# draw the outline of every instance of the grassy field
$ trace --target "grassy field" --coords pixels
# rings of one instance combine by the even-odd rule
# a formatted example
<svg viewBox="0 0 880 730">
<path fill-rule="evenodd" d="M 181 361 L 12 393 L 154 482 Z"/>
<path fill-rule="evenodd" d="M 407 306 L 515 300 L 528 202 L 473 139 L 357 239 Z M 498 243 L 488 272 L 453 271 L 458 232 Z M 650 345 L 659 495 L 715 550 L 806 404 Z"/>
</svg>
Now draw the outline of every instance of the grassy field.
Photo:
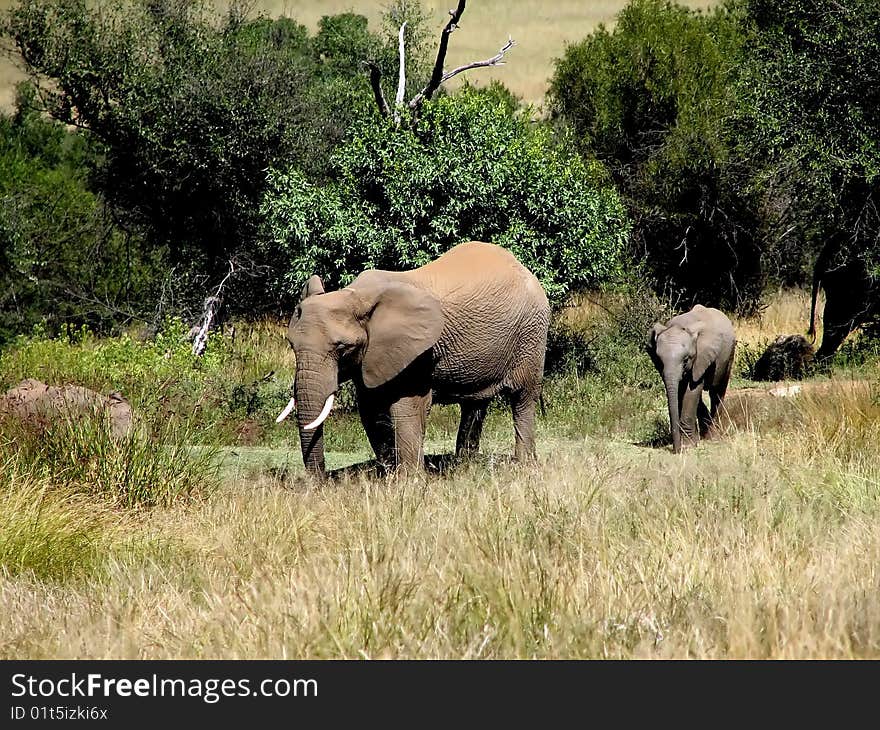
<svg viewBox="0 0 880 730">
<path fill-rule="evenodd" d="M 551 3 L 532 0 L 471 0 L 449 49 L 447 68 L 493 56 L 510 35 L 518 45 L 508 56 L 508 63 L 502 68 L 477 70 L 458 78 L 458 84 L 467 75 L 473 83 L 483 83 L 493 79 L 499 79 L 525 100 L 538 104 L 542 101 L 553 69 L 553 60 L 561 56 L 566 44 L 580 40 L 601 23 L 609 24 L 625 4 L 624 0 L 596 0 L 590 3 L 579 0 L 560 0 Z M 253 11 L 294 17 L 314 31 L 321 16 L 352 11 L 368 16 L 372 27 L 377 28 L 389 0 L 254 0 Z M 25 77 L 13 61 L 3 57 L 0 61 L 0 106 L 9 110 L 14 100 L 14 84 Z M 437 36 L 446 21 L 448 8 L 456 4 L 451 0 L 424 0 L 422 5 L 430 13 Z M 682 4 L 696 8 L 705 8 L 714 4 L 708 0 L 684 0 Z M 0 0 L 0 13 L 14 4 L 13 0 Z M 215 5 L 221 10 L 228 6 L 227 0 L 215 0 Z"/>
<path fill-rule="evenodd" d="M 124 509 L 26 471 L 6 468 L 0 504 L 0 612 L 0 657 L 238 658 L 273 657 L 554 657 L 558 658 L 649 657 L 880 657 L 880 460 L 880 362 L 876 358 L 809 380 L 796 398 L 773 398 L 766 385 L 735 379 L 721 437 L 676 457 L 662 442 L 666 427 L 662 389 L 644 354 L 617 366 L 625 382 L 602 375 L 557 375 L 547 383 L 548 414 L 539 421 L 539 465 L 519 467 L 506 459 L 513 443 L 509 417 L 500 406 L 489 414 L 482 458 L 448 472 L 380 482 L 352 472 L 320 487 L 303 478 L 295 433 L 291 427 L 257 445 L 220 445 L 220 482 L 202 495 L 144 509 Z M 803 331 L 804 294 L 773 296 L 763 318 L 737 323 L 744 348 L 760 345 L 779 333 Z M 331 417 L 329 463 L 337 469 L 370 456 L 355 415 L 340 413 Z M 427 451 L 445 454 L 453 445 L 455 408 L 432 411 Z M 287 357 L 279 329 L 268 325 L 236 345 L 269 359 Z M 595 330 L 602 310 L 585 302 L 572 318 Z M 8 381 L 15 358 L 1 362 Z"/>
</svg>

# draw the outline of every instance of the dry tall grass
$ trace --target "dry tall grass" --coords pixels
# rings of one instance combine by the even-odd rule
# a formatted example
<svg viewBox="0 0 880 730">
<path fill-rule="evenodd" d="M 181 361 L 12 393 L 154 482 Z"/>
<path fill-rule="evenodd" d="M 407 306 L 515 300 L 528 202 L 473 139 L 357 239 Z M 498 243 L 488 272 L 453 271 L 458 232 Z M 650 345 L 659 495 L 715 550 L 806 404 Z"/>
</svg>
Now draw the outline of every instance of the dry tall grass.
<svg viewBox="0 0 880 730">
<path fill-rule="evenodd" d="M 0 608 L 6 617 L 0 635 L 1 657 L 717 657 L 880 657 L 880 520 L 880 469 L 874 455 L 880 422 L 880 403 L 845 385 L 803 406 L 787 425 L 767 434 L 747 427 L 678 458 L 666 452 L 603 439 L 543 440 L 541 467 L 475 464 L 447 478 L 413 478 L 385 484 L 356 479 L 315 489 L 296 481 L 285 486 L 270 479 L 229 484 L 222 496 L 197 506 L 156 512 L 138 528 L 140 543 L 167 545 L 142 554 L 110 553 L 101 578 L 56 586 L 20 577 L 0 579 Z"/>
</svg>

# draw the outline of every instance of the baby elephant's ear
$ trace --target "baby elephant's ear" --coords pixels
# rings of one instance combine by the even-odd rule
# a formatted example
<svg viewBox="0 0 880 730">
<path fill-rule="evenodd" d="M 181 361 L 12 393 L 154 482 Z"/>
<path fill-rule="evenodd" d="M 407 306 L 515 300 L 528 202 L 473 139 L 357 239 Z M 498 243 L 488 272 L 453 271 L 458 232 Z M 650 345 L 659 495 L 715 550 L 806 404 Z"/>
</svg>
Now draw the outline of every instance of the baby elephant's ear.
<svg viewBox="0 0 880 730">
<path fill-rule="evenodd" d="M 647 349 L 652 352 L 656 350 L 656 340 L 659 335 L 667 329 L 667 327 L 657 321 L 649 330 L 647 334 Z"/>
<path fill-rule="evenodd" d="M 325 290 L 321 278 L 317 275 L 312 275 L 308 280 L 304 286 L 301 293 L 301 299 L 305 299 L 311 296 L 317 295 L 325 293 Z"/>
<path fill-rule="evenodd" d="M 696 353 L 691 374 L 692 381 L 696 383 L 702 380 L 705 376 L 708 369 L 715 364 L 720 354 L 723 344 L 721 335 L 715 332 L 703 330 L 697 335 L 696 342 Z"/>
</svg>

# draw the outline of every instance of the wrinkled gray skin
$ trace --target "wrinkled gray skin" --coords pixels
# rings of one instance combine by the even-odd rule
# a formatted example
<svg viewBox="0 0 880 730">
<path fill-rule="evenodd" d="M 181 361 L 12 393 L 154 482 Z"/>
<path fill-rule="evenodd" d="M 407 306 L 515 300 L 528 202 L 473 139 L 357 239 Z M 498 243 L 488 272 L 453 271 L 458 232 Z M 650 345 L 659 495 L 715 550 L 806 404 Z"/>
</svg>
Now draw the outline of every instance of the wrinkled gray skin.
<svg viewBox="0 0 880 730">
<path fill-rule="evenodd" d="M 317 275 L 306 284 L 302 300 L 290 322 L 287 337 L 296 354 L 297 370 L 294 386 L 303 460 L 308 471 L 317 477 L 325 474 L 323 424 L 311 431 L 303 428 L 315 420 L 329 397 L 347 380 L 354 380 L 362 423 L 380 464 L 387 469 L 422 469 L 425 425 L 432 402 L 460 402 L 462 414 L 455 452 L 460 456 L 478 451 L 483 422 L 491 398 L 502 393 L 510 397 L 515 429 L 515 456 L 519 459 L 534 458 L 536 405 L 540 396 L 550 308 L 540 282 L 507 251 L 490 243 L 471 242 L 457 246 L 426 266 L 403 273 L 368 269 L 342 290 L 326 293 Z"/>
<path fill-rule="evenodd" d="M 118 439 L 130 433 L 133 427 L 133 414 L 129 402 L 118 392 L 105 396 L 83 387 L 72 385 L 54 386 L 35 379 L 27 379 L 0 395 L 0 415 L 43 425 L 49 425 L 59 418 L 70 418 L 75 419 L 92 416 L 104 416 L 108 418 L 112 436 Z"/>
<path fill-rule="evenodd" d="M 719 407 L 725 395 L 730 378 L 736 341 L 732 323 L 720 310 L 696 305 L 688 312 L 674 317 L 664 324 L 656 323 L 648 333 L 647 350 L 665 383 L 674 453 L 681 452 L 683 435 L 687 445 L 695 445 L 700 441 L 701 433 L 711 431 Z M 711 412 L 707 410 L 701 398 L 704 388 L 710 394 Z"/>
</svg>

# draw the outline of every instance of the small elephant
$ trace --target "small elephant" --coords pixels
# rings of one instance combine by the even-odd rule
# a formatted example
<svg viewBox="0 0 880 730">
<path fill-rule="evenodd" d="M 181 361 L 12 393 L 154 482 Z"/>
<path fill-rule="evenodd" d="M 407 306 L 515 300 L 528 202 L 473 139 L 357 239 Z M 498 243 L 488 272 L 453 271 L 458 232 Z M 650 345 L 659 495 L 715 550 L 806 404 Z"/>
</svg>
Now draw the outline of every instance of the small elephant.
<svg viewBox="0 0 880 730">
<path fill-rule="evenodd" d="M 27 378 L 0 396 L 0 416 L 10 416 L 19 420 L 47 426 L 60 417 L 76 419 L 103 414 L 109 419 L 110 431 L 113 438 L 121 438 L 130 433 L 133 427 L 133 413 L 129 402 L 117 391 L 106 396 L 80 386 L 72 385 L 59 386 L 49 385 L 37 379 Z"/>
<path fill-rule="evenodd" d="M 717 411 L 724 398 L 730 378 L 736 341 L 733 325 L 726 315 L 717 309 L 696 305 L 690 311 L 672 318 L 664 324 L 657 323 L 649 330 L 647 350 L 666 387 L 673 451 L 679 453 L 682 447 L 682 433 L 690 445 L 696 445 L 700 441 L 701 431 L 710 431 L 714 425 Z M 712 412 L 707 411 L 701 397 L 704 388 L 709 392 Z"/>
<path fill-rule="evenodd" d="M 361 420 L 379 464 L 385 468 L 422 468 L 425 427 L 432 401 L 461 404 L 461 420 L 456 443 L 456 455 L 461 456 L 478 451 L 482 427 L 491 398 L 502 393 L 510 397 L 515 433 L 515 456 L 519 459 L 534 458 L 536 405 L 540 397 L 550 309 L 545 293 L 537 278 L 508 251 L 491 243 L 469 242 L 456 246 L 426 266 L 403 272 L 367 270 L 341 290 L 326 293 L 319 277 L 313 275 L 305 285 L 301 302 L 290 320 L 287 338 L 296 355 L 295 394 L 277 420 L 282 421 L 296 406 L 304 465 L 315 476 L 325 475 L 323 427 L 340 384 L 350 379 L 355 383 Z"/>
</svg>

